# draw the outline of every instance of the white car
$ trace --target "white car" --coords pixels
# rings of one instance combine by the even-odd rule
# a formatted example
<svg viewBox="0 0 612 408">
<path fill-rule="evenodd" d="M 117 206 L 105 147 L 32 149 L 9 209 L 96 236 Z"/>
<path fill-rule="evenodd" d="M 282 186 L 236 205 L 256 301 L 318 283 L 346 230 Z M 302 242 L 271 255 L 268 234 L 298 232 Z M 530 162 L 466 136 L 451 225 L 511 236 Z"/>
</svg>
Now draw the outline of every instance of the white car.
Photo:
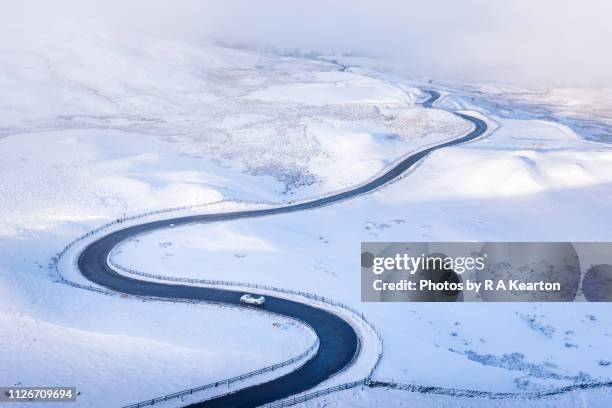
<svg viewBox="0 0 612 408">
<path fill-rule="evenodd" d="M 256 306 L 260 306 L 264 304 L 266 300 L 264 296 L 249 294 L 245 294 L 240 297 L 240 303 L 245 304 Z"/>
</svg>

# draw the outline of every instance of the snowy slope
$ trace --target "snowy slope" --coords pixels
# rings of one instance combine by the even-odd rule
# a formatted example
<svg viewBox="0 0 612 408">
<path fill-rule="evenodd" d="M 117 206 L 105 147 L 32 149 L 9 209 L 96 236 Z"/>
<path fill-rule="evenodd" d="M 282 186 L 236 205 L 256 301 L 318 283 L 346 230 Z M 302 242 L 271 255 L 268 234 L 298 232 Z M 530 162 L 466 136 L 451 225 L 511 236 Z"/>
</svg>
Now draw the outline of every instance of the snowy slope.
<svg viewBox="0 0 612 408">
<path fill-rule="evenodd" d="M 386 351 L 377 374 L 379 378 L 408 383 L 501 391 L 514 391 L 612 378 L 607 361 L 611 361 L 609 305 L 603 304 L 491 304 L 484 309 L 482 304 L 444 305 L 402 304 L 363 304 L 359 302 L 359 262 L 355 252 L 361 241 L 531 240 L 574 241 L 610 240 L 608 209 L 612 200 L 612 149 L 609 145 L 583 140 L 565 126 L 550 122 L 498 119 L 501 128 L 487 139 L 459 147 L 435 152 L 407 177 L 385 189 L 357 200 L 303 213 L 217 224 L 189 226 L 179 229 L 157 232 L 131 240 L 117 250 L 115 260 L 124 266 L 159 274 L 253 282 L 316 292 L 348 303 L 366 312 L 382 330 Z M 209 269 L 193 268 L 194 265 L 210 265 Z"/>
<path fill-rule="evenodd" d="M 402 90 L 384 80 L 337 70 L 338 66 L 332 63 L 288 57 L 282 58 L 246 50 L 230 50 L 213 46 L 202 46 L 167 41 L 135 40 L 126 43 L 107 35 L 87 34 L 72 37 L 60 32 L 24 44 L 0 46 L 0 54 L 4 61 L 0 82 L 9 92 L 0 94 L 0 136 L 50 129 L 111 129 L 143 134 L 166 142 L 166 148 L 180 154 L 216 162 L 221 168 L 230 168 L 256 176 L 267 175 L 280 184 L 260 189 L 260 195 L 272 194 L 315 195 L 354 181 L 350 178 L 328 180 L 335 157 L 329 155 L 317 136 L 317 122 L 333 121 L 338 126 L 349 124 L 353 135 L 376 127 L 381 135 L 410 139 L 443 132 L 449 127 L 461 131 L 467 125 L 448 114 L 410 111 L 421 94 L 417 89 Z M 238 190 L 235 195 L 240 197 L 246 192 Z M 373 140 L 373 148 L 380 144 Z"/>
<path fill-rule="evenodd" d="M 120 405 L 247 372 L 301 353 L 313 342 L 310 332 L 292 322 L 268 316 L 206 306 L 163 304 L 102 296 L 59 285 L 55 273 L 47 267 L 52 256 L 68 242 L 90 229 L 118 217 L 159 208 L 215 202 L 225 198 L 281 200 L 289 193 L 294 197 L 318 194 L 367 179 L 394 159 L 424 142 L 433 142 L 465 129 L 467 124 L 443 112 L 432 112 L 413 107 L 415 100 L 422 98 L 419 91 L 406 92 L 375 78 L 337 72 L 334 64 L 210 46 L 142 40 L 126 43 L 104 34 L 75 35 L 61 31 L 44 33 L 30 42 L 1 40 L 0 97 L 0 296 L 2 309 L 0 335 L 3 352 L 0 380 L 4 384 L 40 384 L 77 385 L 81 406 Z M 282 86 L 295 89 L 284 94 L 301 95 L 301 86 L 316 86 L 325 93 L 337 88 L 339 97 L 332 105 L 321 105 L 313 95 L 303 100 L 263 97 L 258 95 Z M 265 339 L 244 345 L 241 332 L 266 333 Z"/>
<path fill-rule="evenodd" d="M 22 268 L 0 269 L 0 341 L 3 350 L 0 379 L 4 385 L 40 385 L 75 386 L 80 393 L 78 406 L 118 406 L 204 384 L 260 368 L 300 354 L 315 341 L 311 332 L 295 322 L 285 319 L 237 309 L 199 305 L 177 304 L 105 296 L 72 288 L 37 276 L 27 265 L 28 254 L 21 253 Z M 250 338 L 248 348 L 238 332 L 268 333 L 265 339 Z"/>
<path fill-rule="evenodd" d="M 466 132 L 467 123 L 444 111 L 417 107 L 424 94 L 416 88 L 421 82 L 379 69 L 353 67 L 346 71 L 334 63 L 205 45 L 141 39 L 119 41 L 106 33 L 75 35 L 61 30 L 24 41 L 0 38 L 0 225 L 0 342 L 3 347 L 0 384 L 75 384 L 82 393 L 81 406 L 120 405 L 238 374 L 299 354 L 313 341 L 309 332 L 291 322 L 257 314 L 202 305 L 163 304 L 93 294 L 60 285 L 47 263 L 67 242 L 94 227 L 124 215 L 160 208 L 236 199 L 277 201 L 315 196 L 367 180 L 399 157 L 420 147 Z M 129 242 L 114 256 L 122 264 L 155 273 L 248 281 L 316 292 L 350 304 L 366 312 L 382 330 L 387 351 L 376 377 L 403 382 L 510 391 L 611 377 L 609 340 L 609 306 L 589 304 L 569 305 L 462 305 L 360 304 L 356 255 L 361 240 L 610 240 L 609 224 L 611 151 L 594 130 L 586 136 L 567 126 L 583 120 L 583 108 L 554 110 L 570 119 L 557 123 L 532 110 L 534 105 L 511 99 L 508 110 L 485 98 L 473 100 L 474 89 L 448 84 L 455 94 L 441 103 L 443 107 L 483 110 L 502 126 L 491 139 L 435 153 L 406 178 L 374 194 L 328 208 L 267 219 L 187 227 L 151 234 Z M 366 391 L 365 402 L 405 403 L 378 390 Z M 240 337 L 243 332 L 271 333 L 246 347 Z M 601 107 L 596 129 L 607 127 Z M 553 335 L 543 335 L 538 327 L 553 327 Z M 358 404 L 341 398 L 339 404 Z"/>
</svg>

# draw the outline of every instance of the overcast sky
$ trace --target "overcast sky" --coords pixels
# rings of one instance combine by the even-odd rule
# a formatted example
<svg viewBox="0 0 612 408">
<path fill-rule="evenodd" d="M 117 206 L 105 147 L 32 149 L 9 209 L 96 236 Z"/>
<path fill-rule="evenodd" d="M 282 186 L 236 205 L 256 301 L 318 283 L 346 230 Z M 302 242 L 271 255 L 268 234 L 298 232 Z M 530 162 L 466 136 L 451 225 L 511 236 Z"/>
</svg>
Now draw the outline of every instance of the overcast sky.
<svg viewBox="0 0 612 408">
<path fill-rule="evenodd" d="M 422 1 L 400 0 L 353 1 L 343 0 L 307 0 L 303 1 L 277 0 L 131 0 L 92 1 L 0 0 L 4 10 L 0 22 L 3 26 L 42 27 L 66 21 L 75 21 L 84 26 L 115 32 L 119 41 L 126 40 L 134 34 L 195 40 L 214 39 L 257 45 L 315 49 L 324 51 L 355 52 L 400 60 L 424 75 L 447 79 L 486 80 L 544 85 L 612 86 L 612 22 L 612 2 L 605 0 L 568 1 L 564 0 L 436 0 Z"/>
</svg>

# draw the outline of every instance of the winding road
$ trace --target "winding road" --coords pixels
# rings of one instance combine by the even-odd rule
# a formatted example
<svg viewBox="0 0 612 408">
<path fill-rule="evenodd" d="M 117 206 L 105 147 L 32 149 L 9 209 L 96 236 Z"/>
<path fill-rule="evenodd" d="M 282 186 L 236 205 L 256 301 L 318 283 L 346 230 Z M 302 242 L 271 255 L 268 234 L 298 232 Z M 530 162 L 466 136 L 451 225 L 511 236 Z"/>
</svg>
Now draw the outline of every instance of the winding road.
<svg viewBox="0 0 612 408">
<path fill-rule="evenodd" d="M 84 277 L 97 284 L 118 292 L 132 295 L 149 296 L 160 298 L 203 301 L 235 305 L 239 305 L 239 299 L 243 292 L 233 290 L 170 284 L 139 280 L 119 274 L 108 265 L 108 255 L 115 246 L 131 237 L 158 229 L 190 223 L 200 222 L 205 223 L 268 216 L 317 208 L 368 193 L 395 179 L 434 150 L 464 143 L 477 138 L 485 133 L 487 126 L 483 120 L 463 113 L 454 113 L 476 126 L 469 134 L 410 155 L 373 180 L 349 190 L 314 200 L 273 208 L 189 216 L 155 221 L 129 227 L 111 233 L 88 245 L 81 253 L 78 259 L 78 267 Z M 340 317 L 327 311 L 305 304 L 278 297 L 266 295 L 266 310 L 306 322 L 313 328 L 320 341 L 320 346 L 317 354 L 296 370 L 271 381 L 245 388 L 234 393 L 192 405 L 194 407 L 252 407 L 285 398 L 312 388 L 347 367 L 358 353 L 358 335 L 350 325 Z M 430 108 L 441 95 L 435 91 L 429 91 L 430 97 L 422 105 Z"/>
</svg>

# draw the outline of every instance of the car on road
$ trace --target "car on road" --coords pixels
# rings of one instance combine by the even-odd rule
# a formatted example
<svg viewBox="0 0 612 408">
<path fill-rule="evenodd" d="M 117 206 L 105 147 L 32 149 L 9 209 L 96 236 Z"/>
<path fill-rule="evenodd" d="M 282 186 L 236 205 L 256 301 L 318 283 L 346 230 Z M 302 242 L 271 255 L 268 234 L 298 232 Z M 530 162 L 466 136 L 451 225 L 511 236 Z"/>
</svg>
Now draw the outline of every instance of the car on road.
<svg viewBox="0 0 612 408">
<path fill-rule="evenodd" d="M 255 306 L 262 306 L 265 302 L 265 297 L 260 295 L 249 294 L 245 294 L 240 297 L 240 303 Z"/>
</svg>

